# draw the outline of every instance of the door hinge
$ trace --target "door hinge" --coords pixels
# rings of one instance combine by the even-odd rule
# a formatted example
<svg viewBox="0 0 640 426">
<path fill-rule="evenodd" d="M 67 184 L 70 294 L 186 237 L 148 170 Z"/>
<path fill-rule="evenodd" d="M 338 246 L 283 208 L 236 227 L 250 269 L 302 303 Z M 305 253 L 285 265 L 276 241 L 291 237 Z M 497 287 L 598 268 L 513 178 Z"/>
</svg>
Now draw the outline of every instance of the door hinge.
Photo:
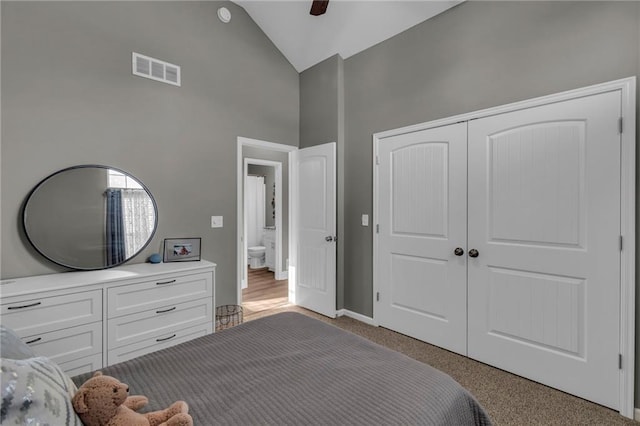
<svg viewBox="0 0 640 426">
<path fill-rule="evenodd" d="M 378 292 L 376 292 L 376 301 L 379 301 L 380 299 L 380 293 Z"/>
<path fill-rule="evenodd" d="M 380 164 L 378 155 L 376 155 L 376 165 L 379 165 Z"/>
<path fill-rule="evenodd" d="M 379 233 L 379 224 L 376 224 L 376 233 Z"/>
<path fill-rule="evenodd" d="M 622 134 L 623 132 L 623 119 L 621 116 L 619 119 L 619 133 Z"/>
<path fill-rule="evenodd" d="M 621 252 L 623 249 L 623 237 L 624 236 L 620 235 L 619 240 L 619 246 Z"/>
<path fill-rule="evenodd" d="M 619 354 L 618 361 L 618 367 L 621 371 L 622 367 L 622 354 Z"/>
</svg>

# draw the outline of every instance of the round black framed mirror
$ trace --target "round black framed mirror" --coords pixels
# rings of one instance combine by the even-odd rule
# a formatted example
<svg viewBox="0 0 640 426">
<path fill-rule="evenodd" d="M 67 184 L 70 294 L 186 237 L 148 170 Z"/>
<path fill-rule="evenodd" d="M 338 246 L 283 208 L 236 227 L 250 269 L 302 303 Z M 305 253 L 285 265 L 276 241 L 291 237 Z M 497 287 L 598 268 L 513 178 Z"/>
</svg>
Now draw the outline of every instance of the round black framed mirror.
<svg viewBox="0 0 640 426">
<path fill-rule="evenodd" d="M 23 227 L 28 240 L 39 253 L 56 264 L 79 270 L 94 270 L 115 267 L 127 261 L 138 254 L 148 245 L 156 231 L 158 219 L 157 206 L 153 196 L 144 184 L 129 173 L 113 167 L 98 165 L 78 165 L 61 170 L 43 179 L 28 195 L 23 208 Z"/>
</svg>

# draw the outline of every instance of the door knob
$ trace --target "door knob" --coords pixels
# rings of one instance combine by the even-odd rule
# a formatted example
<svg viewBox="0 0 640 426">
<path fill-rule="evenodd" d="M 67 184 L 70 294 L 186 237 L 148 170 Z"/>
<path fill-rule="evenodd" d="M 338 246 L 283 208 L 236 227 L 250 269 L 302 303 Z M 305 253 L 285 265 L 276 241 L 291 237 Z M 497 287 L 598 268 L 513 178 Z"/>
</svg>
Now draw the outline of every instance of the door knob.
<svg viewBox="0 0 640 426">
<path fill-rule="evenodd" d="M 333 241 L 333 237 L 331 236 L 326 236 L 325 239 L 327 242 L 331 242 Z"/>
<path fill-rule="evenodd" d="M 479 254 L 478 250 L 474 249 L 470 249 L 468 253 L 469 257 L 475 258 L 479 256 Z"/>
<path fill-rule="evenodd" d="M 456 249 L 455 247 L 454 254 L 457 256 L 462 256 L 464 254 L 464 250 L 462 248 L 458 247 Z"/>
</svg>

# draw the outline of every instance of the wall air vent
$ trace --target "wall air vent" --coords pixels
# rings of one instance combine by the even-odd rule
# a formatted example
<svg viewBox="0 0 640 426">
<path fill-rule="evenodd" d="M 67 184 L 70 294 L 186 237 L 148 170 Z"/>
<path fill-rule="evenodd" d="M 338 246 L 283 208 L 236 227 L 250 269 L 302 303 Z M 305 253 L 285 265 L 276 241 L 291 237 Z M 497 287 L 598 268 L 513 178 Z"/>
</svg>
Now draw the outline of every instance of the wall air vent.
<svg viewBox="0 0 640 426">
<path fill-rule="evenodd" d="M 135 75 L 174 85 L 181 86 L 181 70 L 179 66 L 134 52 L 132 54 L 132 73 Z"/>
</svg>

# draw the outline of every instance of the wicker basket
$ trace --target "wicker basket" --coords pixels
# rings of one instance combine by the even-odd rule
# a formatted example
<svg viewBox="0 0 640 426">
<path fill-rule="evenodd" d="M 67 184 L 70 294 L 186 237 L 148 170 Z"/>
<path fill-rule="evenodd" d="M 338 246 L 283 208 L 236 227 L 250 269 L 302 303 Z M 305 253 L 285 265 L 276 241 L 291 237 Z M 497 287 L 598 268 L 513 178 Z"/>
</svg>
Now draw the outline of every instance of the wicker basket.
<svg viewBox="0 0 640 426">
<path fill-rule="evenodd" d="M 239 305 L 224 305 L 216 307 L 215 318 L 215 330 L 220 331 L 234 326 L 243 323 L 243 308 Z"/>
</svg>

